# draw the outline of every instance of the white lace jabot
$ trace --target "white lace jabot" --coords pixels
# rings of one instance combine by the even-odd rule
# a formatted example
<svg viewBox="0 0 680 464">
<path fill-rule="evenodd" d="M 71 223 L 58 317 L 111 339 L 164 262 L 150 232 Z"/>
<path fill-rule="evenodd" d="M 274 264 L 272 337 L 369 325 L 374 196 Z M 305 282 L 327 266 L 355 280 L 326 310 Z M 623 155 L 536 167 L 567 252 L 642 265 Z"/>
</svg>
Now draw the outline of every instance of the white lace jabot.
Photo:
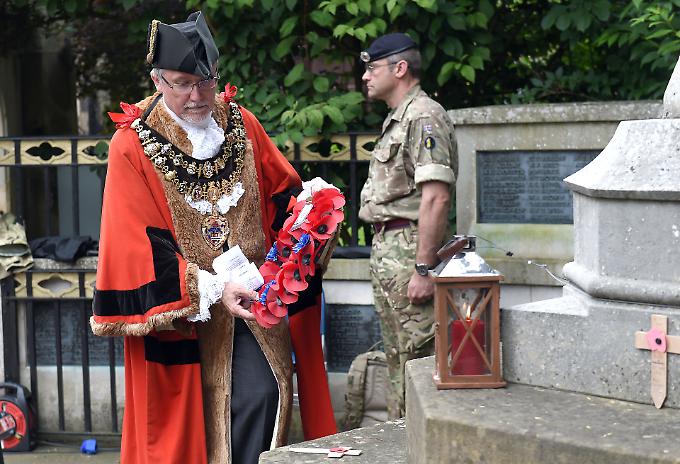
<svg viewBox="0 0 680 464">
<path fill-rule="evenodd" d="M 204 160 L 214 157 L 218 153 L 225 138 L 224 131 L 216 122 L 211 115 L 200 122 L 196 123 L 189 122 L 182 119 L 169 108 L 163 100 L 165 107 L 172 118 L 176 122 L 184 129 L 193 147 L 193 152 L 189 155 L 195 159 Z M 226 214 L 230 208 L 236 206 L 239 200 L 245 191 L 241 182 L 237 182 L 234 186 L 233 190 L 227 194 L 223 194 L 216 204 L 220 214 Z M 205 200 L 195 201 L 190 194 L 186 194 L 185 199 L 190 206 L 198 211 L 202 214 L 213 214 L 213 208 L 211 203 Z"/>
<path fill-rule="evenodd" d="M 218 125 L 211 114 L 202 121 L 198 123 L 193 123 L 183 120 L 177 115 L 163 102 L 169 114 L 186 132 L 189 140 L 192 144 L 193 150 L 190 156 L 196 159 L 203 160 L 214 157 L 218 152 L 225 139 L 224 131 Z"/>
</svg>

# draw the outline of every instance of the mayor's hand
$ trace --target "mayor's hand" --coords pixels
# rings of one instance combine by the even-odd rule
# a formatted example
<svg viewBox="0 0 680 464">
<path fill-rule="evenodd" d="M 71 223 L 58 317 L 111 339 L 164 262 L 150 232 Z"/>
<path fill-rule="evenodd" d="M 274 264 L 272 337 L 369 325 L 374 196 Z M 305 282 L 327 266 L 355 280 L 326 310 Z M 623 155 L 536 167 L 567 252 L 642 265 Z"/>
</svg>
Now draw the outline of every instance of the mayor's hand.
<svg viewBox="0 0 680 464">
<path fill-rule="evenodd" d="M 253 314 L 249 309 L 252 301 L 258 298 L 257 292 L 249 290 L 241 285 L 230 282 L 226 282 L 222 294 L 222 301 L 226 308 L 234 317 L 238 317 L 247 320 L 254 320 L 255 318 Z"/>
</svg>

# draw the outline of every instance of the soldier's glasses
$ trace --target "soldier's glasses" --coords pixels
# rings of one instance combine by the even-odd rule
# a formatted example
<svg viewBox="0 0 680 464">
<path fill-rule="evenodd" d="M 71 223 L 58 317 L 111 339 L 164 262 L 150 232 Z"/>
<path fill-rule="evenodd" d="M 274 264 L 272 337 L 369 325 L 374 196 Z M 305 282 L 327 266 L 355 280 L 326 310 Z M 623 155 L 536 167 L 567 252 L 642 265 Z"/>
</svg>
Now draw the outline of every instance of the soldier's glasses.
<svg viewBox="0 0 680 464">
<path fill-rule="evenodd" d="M 166 80 L 164 76 L 161 73 L 160 77 L 176 94 L 181 95 L 189 95 L 193 91 L 194 85 L 198 91 L 203 91 L 213 89 L 216 87 L 219 77 L 219 76 L 209 78 L 199 81 L 195 83 L 174 83 L 172 84 Z"/>
<path fill-rule="evenodd" d="M 369 73 L 370 74 L 374 73 L 377 68 L 385 66 L 390 66 L 396 64 L 396 62 L 387 62 L 389 63 L 377 64 L 373 63 L 369 63 L 365 64 L 365 71 Z"/>
</svg>

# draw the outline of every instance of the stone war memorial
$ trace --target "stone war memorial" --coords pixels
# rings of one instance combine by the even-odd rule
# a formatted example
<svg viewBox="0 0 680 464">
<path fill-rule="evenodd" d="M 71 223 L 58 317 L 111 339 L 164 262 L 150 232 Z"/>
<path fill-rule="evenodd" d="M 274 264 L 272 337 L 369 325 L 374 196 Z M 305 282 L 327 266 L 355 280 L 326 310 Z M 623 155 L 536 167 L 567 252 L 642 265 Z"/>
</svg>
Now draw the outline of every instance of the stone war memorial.
<svg viewBox="0 0 680 464">
<path fill-rule="evenodd" d="M 345 447 L 334 452 L 346 462 L 375 464 L 382 463 L 588 463 L 680 463 L 680 60 L 665 91 L 661 118 L 621 121 L 609 143 L 595 158 L 563 181 L 573 196 L 573 260 L 562 267 L 565 283 L 560 297 L 501 308 L 502 375 L 507 383 L 506 388 L 437 390 L 433 377 L 434 357 L 407 363 L 407 412 L 405 420 L 392 421 L 294 446 L 316 449 L 322 453 L 293 453 L 286 447 L 262 454 L 260 463 L 326 462 L 330 448 Z M 496 215 L 503 213 L 486 203 L 485 209 Z M 348 452 L 349 447 L 362 453 Z"/>
</svg>

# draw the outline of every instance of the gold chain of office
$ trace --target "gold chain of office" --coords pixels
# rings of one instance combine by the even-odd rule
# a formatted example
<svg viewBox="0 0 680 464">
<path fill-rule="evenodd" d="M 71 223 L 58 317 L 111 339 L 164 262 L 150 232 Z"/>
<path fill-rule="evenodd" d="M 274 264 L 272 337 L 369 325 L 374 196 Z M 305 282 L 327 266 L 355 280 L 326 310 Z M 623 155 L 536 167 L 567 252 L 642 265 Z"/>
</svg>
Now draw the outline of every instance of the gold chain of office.
<svg viewBox="0 0 680 464">
<path fill-rule="evenodd" d="M 204 200 L 214 203 L 224 194 L 228 195 L 240 178 L 243 166 L 246 143 L 246 134 L 241 114 L 236 103 L 229 102 L 230 117 L 220 155 L 209 160 L 203 161 L 196 160 L 185 154 L 140 119 L 136 119 L 130 126 L 138 133 L 145 155 L 164 176 L 167 181 L 172 182 L 179 193 L 188 194 L 196 201 Z"/>
</svg>

